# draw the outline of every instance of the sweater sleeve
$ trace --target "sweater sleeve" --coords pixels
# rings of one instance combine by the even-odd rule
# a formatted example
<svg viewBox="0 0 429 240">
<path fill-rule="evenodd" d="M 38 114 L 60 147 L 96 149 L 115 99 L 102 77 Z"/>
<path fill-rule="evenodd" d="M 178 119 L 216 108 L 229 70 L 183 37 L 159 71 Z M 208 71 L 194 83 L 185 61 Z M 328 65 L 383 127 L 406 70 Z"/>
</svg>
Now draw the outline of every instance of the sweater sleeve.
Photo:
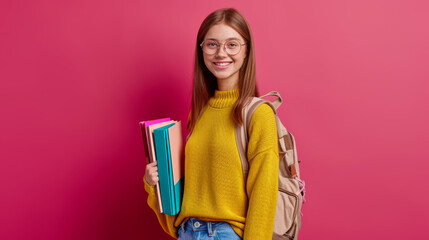
<svg viewBox="0 0 429 240">
<path fill-rule="evenodd" d="M 278 191 L 278 182 L 279 160 L 278 150 L 277 129 L 275 117 L 274 113 L 270 106 L 266 104 L 261 104 L 254 112 L 249 125 L 249 138 L 247 155 L 249 163 L 249 169 L 246 187 L 249 202 L 243 238 L 245 240 L 255 239 L 262 240 L 271 240 L 273 231 L 277 201 Z"/>
<path fill-rule="evenodd" d="M 160 224 L 165 232 L 171 236 L 176 239 L 178 238 L 177 228 L 173 225 L 177 217 L 177 215 L 168 215 L 163 213 L 159 213 L 157 203 L 158 205 L 155 190 L 155 186 L 153 186 L 149 185 L 144 177 L 143 176 L 143 180 L 145 185 L 145 189 L 148 194 L 148 196 L 147 203 L 152 210 L 153 210 L 157 217 Z"/>
</svg>

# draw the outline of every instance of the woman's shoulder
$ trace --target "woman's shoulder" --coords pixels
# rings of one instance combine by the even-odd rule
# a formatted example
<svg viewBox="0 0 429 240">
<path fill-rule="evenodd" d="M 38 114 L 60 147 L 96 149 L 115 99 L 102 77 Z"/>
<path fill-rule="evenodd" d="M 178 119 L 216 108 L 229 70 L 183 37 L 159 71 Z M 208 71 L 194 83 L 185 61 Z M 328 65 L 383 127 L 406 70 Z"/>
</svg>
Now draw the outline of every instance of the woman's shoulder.
<svg viewBox="0 0 429 240">
<path fill-rule="evenodd" d="M 255 156 L 260 153 L 271 149 L 276 151 L 277 145 L 277 127 L 275 115 L 274 111 L 269 104 L 264 103 L 258 106 L 255 110 L 251 118 L 248 131 L 249 136 L 248 153 L 249 158 L 253 158 Z"/>
<path fill-rule="evenodd" d="M 262 104 L 261 104 L 257 107 L 252 115 L 250 123 L 255 122 L 274 120 L 275 120 L 275 115 L 274 111 L 270 105 L 266 103 Z"/>
<path fill-rule="evenodd" d="M 261 135 L 265 135 L 272 132 L 276 132 L 277 127 L 276 124 L 276 120 L 274 111 L 269 104 L 265 103 L 258 106 L 253 113 L 250 120 L 249 127 L 249 134 L 256 133 Z"/>
</svg>

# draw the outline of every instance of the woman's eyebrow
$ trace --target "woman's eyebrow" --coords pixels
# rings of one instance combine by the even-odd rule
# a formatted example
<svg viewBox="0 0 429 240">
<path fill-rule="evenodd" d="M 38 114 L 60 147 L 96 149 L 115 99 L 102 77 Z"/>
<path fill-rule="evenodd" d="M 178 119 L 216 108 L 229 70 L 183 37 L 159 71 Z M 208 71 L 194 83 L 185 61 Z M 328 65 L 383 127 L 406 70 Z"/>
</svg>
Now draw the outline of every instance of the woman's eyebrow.
<svg viewBox="0 0 429 240">
<path fill-rule="evenodd" d="M 241 39 L 234 37 L 230 37 L 232 38 L 227 38 L 226 41 L 229 40 L 239 40 Z M 218 41 L 218 39 L 212 38 L 208 38 L 205 40 L 214 40 Z"/>
</svg>

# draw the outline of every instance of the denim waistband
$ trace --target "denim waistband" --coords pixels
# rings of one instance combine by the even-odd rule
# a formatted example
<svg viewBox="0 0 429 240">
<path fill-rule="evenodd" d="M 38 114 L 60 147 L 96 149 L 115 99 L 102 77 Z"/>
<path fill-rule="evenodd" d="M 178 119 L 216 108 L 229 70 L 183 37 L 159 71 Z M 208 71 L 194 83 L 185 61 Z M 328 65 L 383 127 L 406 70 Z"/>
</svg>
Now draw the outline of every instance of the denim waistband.
<svg viewBox="0 0 429 240">
<path fill-rule="evenodd" d="M 180 229 L 184 232 L 186 227 L 187 228 L 191 229 L 195 232 L 196 231 L 208 231 L 210 237 L 213 235 L 213 231 L 218 228 L 229 227 L 229 223 L 225 222 L 219 222 L 205 221 L 191 217 L 186 221 L 182 223 Z"/>
</svg>

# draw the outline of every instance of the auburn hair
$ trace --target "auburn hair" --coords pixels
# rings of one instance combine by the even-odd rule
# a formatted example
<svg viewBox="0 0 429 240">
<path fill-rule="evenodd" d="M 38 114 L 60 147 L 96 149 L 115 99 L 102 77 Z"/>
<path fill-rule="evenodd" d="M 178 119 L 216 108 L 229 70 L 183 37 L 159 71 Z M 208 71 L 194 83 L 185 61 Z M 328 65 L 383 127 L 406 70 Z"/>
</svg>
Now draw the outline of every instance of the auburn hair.
<svg viewBox="0 0 429 240">
<path fill-rule="evenodd" d="M 233 8 L 224 8 L 214 11 L 205 18 L 200 27 L 197 35 L 195 52 L 195 56 L 192 99 L 190 111 L 187 124 L 187 129 L 192 131 L 199 117 L 201 112 L 212 96 L 214 96 L 215 91 L 218 87 L 216 77 L 209 71 L 204 62 L 202 49 L 200 45 L 209 30 L 213 25 L 220 24 L 225 24 L 237 31 L 246 41 L 247 54 L 239 71 L 239 80 L 238 84 L 239 92 L 239 96 L 233 107 L 231 112 L 232 118 L 236 125 L 243 124 L 242 108 L 248 103 L 249 97 L 259 96 L 256 81 L 256 69 L 253 38 L 250 27 L 243 15 Z"/>
</svg>

